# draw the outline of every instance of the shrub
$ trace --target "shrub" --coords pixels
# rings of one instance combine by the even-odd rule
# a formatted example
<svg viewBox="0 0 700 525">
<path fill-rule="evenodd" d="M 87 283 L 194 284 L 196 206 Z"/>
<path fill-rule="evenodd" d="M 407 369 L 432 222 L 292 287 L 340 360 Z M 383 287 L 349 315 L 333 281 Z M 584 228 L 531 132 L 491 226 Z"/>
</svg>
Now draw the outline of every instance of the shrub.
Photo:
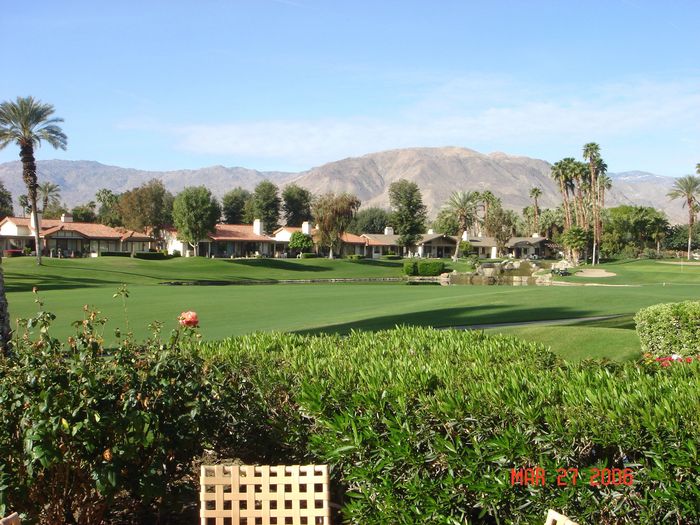
<svg viewBox="0 0 700 525">
<path fill-rule="evenodd" d="M 364 256 L 359 254 L 351 254 L 346 256 L 346 259 L 352 261 L 359 261 L 364 259 Z"/>
<path fill-rule="evenodd" d="M 407 260 L 409 261 L 404 261 L 403 266 L 403 273 L 408 276 L 414 276 L 418 275 L 418 272 L 417 261 L 411 260 Z"/>
<path fill-rule="evenodd" d="M 23 250 L 21 249 L 6 249 L 8 250 L 3 250 L 3 256 L 8 258 L 24 256 L 25 254 Z"/>
<path fill-rule="evenodd" d="M 22 251 L 25 256 L 27 256 L 31 255 L 32 251 L 33 250 L 29 247 L 27 246 L 23 248 Z"/>
<path fill-rule="evenodd" d="M 541 523 L 548 508 L 556 508 L 581 523 L 696 523 L 700 516 L 694 479 L 699 473 L 695 443 L 700 422 L 696 399 L 700 386 L 700 367 L 697 362 L 677 367 L 648 369 L 635 363 L 615 364 L 586 363 L 565 364 L 541 345 L 476 332 L 438 331 L 416 327 L 371 333 L 353 332 L 346 337 L 260 334 L 205 345 L 204 353 L 230 363 L 233 368 L 246 367 L 267 408 L 277 448 L 288 451 L 290 463 L 300 458 L 332 464 L 335 485 L 348 489 L 343 511 L 347 523 Z M 631 468 L 634 484 L 589 486 L 592 468 Z M 511 470 L 536 466 L 547 469 L 546 487 L 511 485 Z M 557 485 L 558 468 L 579 468 L 580 476 L 574 487 L 570 472 L 563 487 Z"/>
<path fill-rule="evenodd" d="M 445 269 L 445 264 L 443 261 L 435 260 L 420 260 L 417 264 L 418 275 L 423 276 L 437 276 L 443 273 Z"/>
<path fill-rule="evenodd" d="M 110 251 L 104 251 L 100 253 L 100 256 L 109 256 L 126 257 L 130 257 L 132 253 L 128 252 Z"/>
<path fill-rule="evenodd" d="M 697 355 L 700 344 L 700 301 L 684 301 L 686 302 L 658 304 L 640 310 L 635 316 L 636 329 L 640 339 L 642 351 L 650 353 L 656 357 L 668 356 L 674 354 L 685 356 Z"/>
<path fill-rule="evenodd" d="M 181 254 L 180 250 L 173 250 L 172 257 L 180 257 L 181 255 Z"/>
<path fill-rule="evenodd" d="M 300 254 L 302 259 L 316 258 L 318 254 L 314 253 L 309 253 L 305 252 Z"/>
<path fill-rule="evenodd" d="M 387 254 L 381 256 L 380 259 L 383 260 L 401 260 L 402 258 L 402 256 L 391 253 L 387 253 Z"/>
<path fill-rule="evenodd" d="M 136 252 L 131 256 L 134 258 L 148 260 L 161 260 L 168 259 L 170 256 L 161 252 Z"/>
</svg>

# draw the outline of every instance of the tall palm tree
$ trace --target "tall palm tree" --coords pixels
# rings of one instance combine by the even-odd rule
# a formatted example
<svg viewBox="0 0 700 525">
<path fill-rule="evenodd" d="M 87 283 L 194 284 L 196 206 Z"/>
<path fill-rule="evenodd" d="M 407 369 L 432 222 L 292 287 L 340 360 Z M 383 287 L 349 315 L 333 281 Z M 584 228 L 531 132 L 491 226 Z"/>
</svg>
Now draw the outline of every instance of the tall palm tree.
<svg viewBox="0 0 700 525">
<path fill-rule="evenodd" d="M 33 222 L 36 250 L 37 264 L 41 264 L 40 227 L 37 210 L 37 187 L 36 164 L 34 154 L 34 148 L 40 146 L 43 140 L 57 149 L 66 149 L 67 143 L 67 137 L 58 125 L 63 119 L 52 117 L 55 111 L 51 104 L 44 104 L 30 96 L 28 97 L 17 97 L 16 101 L 5 101 L 0 104 L 0 150 L 12 142 L 20 146 L 20 156 L 23 167 L 23 178 L 28 190 L 28 196 L 33 212 Z"/>
<path fill-rule="evenodd" d="M 483 203 L 484 209 L 484 221 L 488 220 L 489 211 L 494 205 L 498 203 L 499 199 L 489 190 L 485 190 L 485 191 L 478 194 L 479 201 Z"/>
<path fill-rule="evenodd" d="M 529 193 L 530 198 L 532 198 L 534 202 L 534 207 L 533 211 L 534 215 L 534 227 L 535 233 L 539 234 L 539 216 L 538 203 L 538 199 L 542 194 L 542 190 L 538 187 L 532 187 Z"/>
<path fill-rule="evenodd" d="M 459 253 L 459 246 L 465 231 L 466 231 L 473 225 L 477 218 L 477 207 L 480 194 L 472 191 L 468 192 L 459 191 L 452 193 L 446 204 L 447 208 L 456 219 L 459 226 L 459 230 L 453 259 L 457 260 Z"/>
<path fill-rule="evenodd" d="M 21 208 L 23 217 L 26 217 L 27 213 L 30 208 L 29 200 L 27 194 L 23 194 L 18 197 L 18 201 L 20 208 Z"/>
<path fill-rule="evenodd" d="M 605 207 L 605 192 L 612 188 L 612 179 L 603 171 L 599 172 L 598 179 L 599 193 L 600 197 L 599 201 L 601 210 Z M 607 171 L 607 166 L 605 166 L 605 167 Z"/>
<path fill-rule="evenodd" d="M 679 199 L 683 199 L 683 207 L 688 207 L 688 234 L 687 257 L 689 261 L 691 257 L 692 233 L 692 228 L 694 224 L 696 210 L 696 206 L 700 197 L 700 177 L 691 175 L 687 175 L 676 180 L 671 190 L 667 195 L 671 200 Z"/>
<path fill-rule="evenodd" d="M 60 196 L 61 198 L 60 186 L 51 182 L 46 181 L 38 186 L 38 194 L 42 200 L 42 211 L 45 212 L 49 205 L 60 205 Z"/>
<path fill-rule="evenodd" d="M 568 197 L 571 181 L 569 177 L 569 173 L 565 165 L 565 159 L 555 163 L 552 167 L 551 174 L 553 179 L 559 183 L 561 195 L 562 195 L 564 213 L 565 229 L 567 230 L 571 227 L 572 223 L 571 211 Z"/>
<path fill-rule="evenodd" d="M 593 225 L 593 252 L 592 265 L 596 264 L 597 249 L 599 242 L 599 191 L 597 179 L 599 167 L 603 164 L 600 153 L 600 146 L 596 143 L 591 142 L 584 145 L 583 150 L 583 157 L 589 162 L 592 213 Z"/>
</svg>

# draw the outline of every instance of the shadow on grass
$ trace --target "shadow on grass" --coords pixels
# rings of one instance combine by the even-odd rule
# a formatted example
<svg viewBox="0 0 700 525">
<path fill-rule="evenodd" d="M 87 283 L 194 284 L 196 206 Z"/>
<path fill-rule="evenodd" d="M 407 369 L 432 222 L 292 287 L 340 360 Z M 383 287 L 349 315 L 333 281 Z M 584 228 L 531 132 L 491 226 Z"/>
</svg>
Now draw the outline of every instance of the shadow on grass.
<svg viewBox="0 0 700 525">
<path fill-rule="evenodd" d="M 285 271 L 304 272 L 319 272 L 332 270 L 332 268 L 308 264 L 301 264 L 297 261 L 293 261 L 281 259 L 239 259 L 229 260 L 224 259 L 224 261 L 231 264 L 245 266 L 255 268 L 263 268 L 276 269 Z"/>
<path fill-rule="evenodd" d="M 123 281 L 118 279 L 112 280 L 67 277 L 45 276 L 36 275 L 32 276 L 23 276 L 18 279 L 5 277 L 5 291 L 9 293 L 14 292 L 30 292 L 34 286 L 38 287 L 40 291 L 78 289 L 79 288 L 101 288 L 120 285 Z"/>
<path fill-rule="evenodd" d="M 469 307 L 419 311 L 402 314 L 390 315 L 295 331 L 293 332 L 303 334 L 335 333 L 346 334 L 353 330 L 375 331 L 392 328 L 398 325 L 403 325 L 445 328 L 487 324 L 524 322 L 531 321 L 575 318 L 591 316 L 596 313 L 590 310 L 562 307 L 518 308 L 496 305 L 479 305 Z"/>
</svg>

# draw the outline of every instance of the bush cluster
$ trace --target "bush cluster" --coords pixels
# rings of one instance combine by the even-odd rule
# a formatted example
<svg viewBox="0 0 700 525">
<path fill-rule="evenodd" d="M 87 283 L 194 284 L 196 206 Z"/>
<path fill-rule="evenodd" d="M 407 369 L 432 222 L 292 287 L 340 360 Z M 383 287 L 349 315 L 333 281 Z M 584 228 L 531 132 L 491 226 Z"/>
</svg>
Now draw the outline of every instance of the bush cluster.
<svg viewBox="0 0 700 525">
<path fill-rule="evenodd" d="M 408 276 L 414 276 L 418 275 L 418 270 L 417 261 L 413 260 L 407 260 L 409 261 L 404 261 L 403 266 L 403 273 Z"/>
<path fill-rule="evenodd" d="M 133 253 L 132 257 L 134 258 L 148 260 L 165 260 L 171 257 L 166 253 L 160 252 L 152 252 L 137 252 Z"/>
<path fill-rule="evenodd" d="M 419 260 L 417 264 L 417 269 L 418 275 L 423 276 L 437 276 L 441 274 L 445 271 L 445 262 L 438 260 Z"/>
<path fill-rule="evenodd" d="M 636 329 L 641 343 L 642 351 L 650 353 L 656 357 L 661 357 L 676 354 L 683 356 L 694 356 L 700 352 L 700 301 L 684 301 L 686 302 L 659 304 L 641 309 L 635 316 Z"/>
<path fill-rule="evenodd" d="M 359 261 L 364 259 L 365 258 L 363 255 L 357 254 L 351 254 L 346 256 L 346 259 L 352 261 Z"/>
<path fill-rule="evenodd" d="M 565 364 L 542 346 L 503 336 L 494 337 L 478 332 L 438 331 L 413 327 L 374 333 L 355 332 L 346 337 L 259 334 L 207 345 L 205 353 L 228 361 L 233 369 L 246 368 L 278 430 L 277 445 L 294 456 L 332 464 L 335 484 L 348 490 L 343 509 L 348 523 L 541 523 L 548 508 L 555 508 L 583 523 L 694 523 L 700 518 L 694 481 L 700 473 L 696 440 L 700 427 L 700 368 L 696 362 L 680 367 L 648 368 L 634 364 Z M 589 486 L 590 468 L 632 468 L 633 485 Z M 536 466 L 547 469 L 546 487 L 511 486 L 511 469 Z M 578 485 L 556 486 L 557 468 L 579 468 Z"/>
<path fill-rule="evenodd" d="M 402 256 L 401 255 L 391 254 L 387 254 L 380 256 L 381 261 L 382 260 L 401 260 L 402 258 Z"/>
<path fill-rule="evenodd" d="M 300 254 L 302 259 L 316 258 L 317 256 L 318 255 L 316 253 L 306 252 Z"/>
<path fill-rule="evenodd" d="M 110 251 L 104 251 L 100 253 L 100 256 L 109 256 L 126 257 L 130 257 L 131 253 L 130 252 Z"/>
</svg>

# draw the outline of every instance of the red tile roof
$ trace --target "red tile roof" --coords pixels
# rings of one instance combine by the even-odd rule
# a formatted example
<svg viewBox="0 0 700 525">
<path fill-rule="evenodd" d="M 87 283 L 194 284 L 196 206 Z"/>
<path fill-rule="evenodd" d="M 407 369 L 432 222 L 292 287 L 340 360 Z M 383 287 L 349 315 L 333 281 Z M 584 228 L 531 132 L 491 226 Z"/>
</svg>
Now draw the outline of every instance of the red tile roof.
<svg viewBox="0 0 700 525">
<path fill-rule="evenodd" d="M 209 235 L 212 240 L 219 241 L 229 241 L 274 242 L 273 238 L 263 235 L 258 235 L 253 232 L 253 226 L 244 224 L 217 224 L 215 228 L 215 232 Z"/>
<path fill-rule="evenodd" d="M 368 240 L 364 237 L 362 237 L 345 231 L 341 237 L 341 241 L 345 243 L 352 244 L 357 244 L 366 245 Z"/>
<path fill-rule="evenodd" d="M 115 228 L 100 224 L 79 222 L 63 222 L 58 219 L 41 219 L 40 229 L 42 237 L 49 237 L 60 231 L 69 231 L 74 232 L 83 237 L 90 239 L 101 239 L 131 241 L 146 242 L 154 240 L 143 233 L 136 232 L 122 228 Z M 1 222 L 11 222 L 18 226 L 30 227 L 30 218 L 7 217 Z"/>
</svg>

